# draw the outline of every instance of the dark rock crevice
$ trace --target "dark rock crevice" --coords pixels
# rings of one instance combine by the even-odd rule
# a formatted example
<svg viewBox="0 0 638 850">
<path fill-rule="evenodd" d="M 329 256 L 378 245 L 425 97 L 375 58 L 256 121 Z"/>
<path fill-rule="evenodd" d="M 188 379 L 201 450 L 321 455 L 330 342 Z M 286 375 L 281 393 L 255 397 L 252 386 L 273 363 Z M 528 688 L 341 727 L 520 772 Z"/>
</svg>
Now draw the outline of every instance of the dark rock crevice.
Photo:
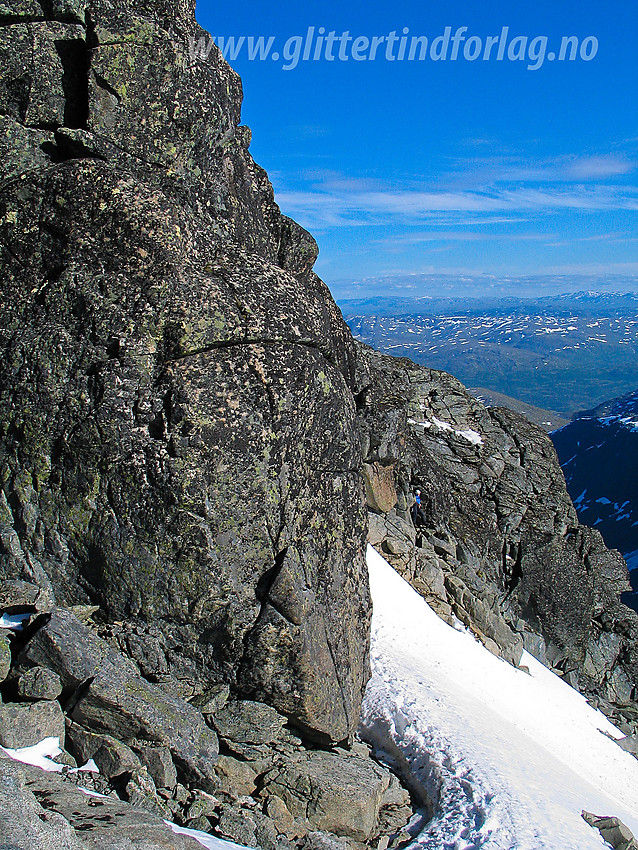
<svg viewBox="0 0 638 850">
<path fill-rule="evenodd" d="M 121 103 L 122 99 L 120 94 L 114 87 L 109 84 L 107 80 L 94 71 L 92 72 L 93 78 L 98 86 L 106 91 L 115 98 L 118 104 Z"/>
<path fill-rule="evenodd" d="M 64 116 L 64 126 L 73 129 L 87 129 L 89 110 L 88 78 L 90 66 L 90 52 L 86 41 L 82 39 L 68 39 L 55 41 L 55 46 L 62 64 L 63 72 L 61 82 L 65 97 Z"/>
<path fill-rule="evenodd" d="M 57 128 L 54 128 L 54 142 L 43 142 L 41 146 L 42 151 L 48 156 L 52 163 L 58 165 L 72 160 L 83 159 L 91 159 L 95 160 L 106 161 L 107 157 L 85 144 L 82 140 L 72 138 Z"/>
</svg>

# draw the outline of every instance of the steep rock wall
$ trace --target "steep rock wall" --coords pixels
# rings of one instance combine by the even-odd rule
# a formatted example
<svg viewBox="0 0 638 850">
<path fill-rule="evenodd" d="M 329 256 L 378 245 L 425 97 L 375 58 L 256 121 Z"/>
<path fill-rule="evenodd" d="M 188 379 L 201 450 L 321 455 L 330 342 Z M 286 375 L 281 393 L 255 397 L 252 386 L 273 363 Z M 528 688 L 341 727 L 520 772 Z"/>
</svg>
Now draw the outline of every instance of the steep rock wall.
<svg viewBox="0 0 638 850">
<path fill-rule="evenodd" d="M 267 177 L 247 153 L 251 133 L 240 124 L 241 81 L 214 50 L 206 62 L 190 62 L 188 41 L 204 35 L 194 20 L 194 2 L 127 3 L 19 0 L 4 6 L 0 91 L 1 188 L 0 419 L 0 577 L 28 579 L 53 590 L 59 603 L 96 602 L 110 618 L 160 627 L 166 666 L 187 698 L 225 681 L 237 694 L 269 702 L 311 735 L 338 742 L 354 731 L 367 672 L 369 597 L 363 551 L 365 520 L 353 395 L 357 390 L 353 342 L 327 289 L 311 270 L 317 253 L 313 238 L 278 211 Z"/>
</svg>

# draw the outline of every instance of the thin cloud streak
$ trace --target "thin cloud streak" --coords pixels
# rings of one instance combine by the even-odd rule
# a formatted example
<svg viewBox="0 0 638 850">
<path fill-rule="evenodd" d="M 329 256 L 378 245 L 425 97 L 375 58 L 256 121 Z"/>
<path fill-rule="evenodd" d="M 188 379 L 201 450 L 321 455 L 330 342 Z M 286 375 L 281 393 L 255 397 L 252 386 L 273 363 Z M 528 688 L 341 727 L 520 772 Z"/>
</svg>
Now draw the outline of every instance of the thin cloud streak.
<svg viewBox="0 0 638 850">
<path fill-rule="evenodd" d="M 421 192 L 417 191 L 335 191 L 331 192 L 285 191 L 277 194 L 277 201 L 285 213 L 302 218 L 314 226 L 336 226 L 373 225 L 387 222 L 388 216 L 396 223 L 407 223 L 425 220 L 438 213 L 483 214 L 528 212 L 538 214 L 569 210 L 588 212 L 621 210 L 638 211 L 638 189 L 631 187 L 620 188 L 612 186 L 575 186 L 560 190 L 541 188 L 503 189 L 492 192 L 460 191 Z"/>
<path fill-rule="evenodd" d="M 434 230 L 423 232 L 398 234 L 392 237 L 374 240 L 374 244 L 390 249 L 435 242 L 469 242 L 502 241 L 515 242 L 520 241 L 547 242 L 553 238 L 545 233 L 511 233 L 507 234 L 497 233 L 487 233 L 468 231 L 444 231 Z"/>
</svg>

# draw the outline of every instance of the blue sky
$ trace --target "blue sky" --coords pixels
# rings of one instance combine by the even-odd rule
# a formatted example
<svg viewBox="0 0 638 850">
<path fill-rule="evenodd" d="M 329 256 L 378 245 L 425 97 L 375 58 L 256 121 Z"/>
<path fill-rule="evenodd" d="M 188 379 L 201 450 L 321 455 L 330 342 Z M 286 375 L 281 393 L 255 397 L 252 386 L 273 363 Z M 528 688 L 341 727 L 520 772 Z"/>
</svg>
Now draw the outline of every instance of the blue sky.
<svg viewBox="0 0 638 850">
<path fill-rule="evenodd" d="M 201 25 L 216 37 L 262 36 L 275 38 L 267 60 L 249 60 L 246 42 L 232 64 L 242 77 L 245 94 L 243 120 L 253 131 L 252 155 L 269 172 L 280 207 L 311 231 L 321 247 L 316 269 L 329 285 L 341 280 L 418 275 L 626 275 L 636 280 L 638 269 L 638 6 L 634 0 L 501 2 L 400 0 L 391 3 L 327 2 L 219 3 L 200 0 L 197 14 Z M 399 42 L 378 46 L 376 59 L 353 60 L 353 38 L 405 34 L 407 38 L 428 36 L 426 60 L 398 61 Z M 294 40 L 282 58 L 287 39 L 306 36 L 309 27 L 315 27 L 309 55 L 317 48 L 318 29 L 351 36 L 342 50 L 348 61 L 327 61 L 324 44 L 319 59 L 293 63 Z M 454 61 L 448 41 L 446 59 L 432 60 L 432 42 L 448 28 L 452 37 L 463 26 Z M 488 37 L 497 37 L 508 26 L 503 60 L 496 60 L 497 42 L 488 60 L 484 58 Z M 562 36 L 577 36 L 578 46 L 574 61 L 558 59 Z M 342 44 L 333 42 L 333 56 Z"/>
</svg>

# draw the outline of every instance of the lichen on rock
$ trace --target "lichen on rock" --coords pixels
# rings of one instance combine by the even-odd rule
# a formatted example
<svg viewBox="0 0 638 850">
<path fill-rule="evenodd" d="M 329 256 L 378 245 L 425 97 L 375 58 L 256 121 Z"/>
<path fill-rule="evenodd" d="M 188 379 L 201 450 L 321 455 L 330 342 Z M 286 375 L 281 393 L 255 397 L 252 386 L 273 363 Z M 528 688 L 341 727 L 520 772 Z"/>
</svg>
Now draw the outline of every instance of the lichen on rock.
<svg viewBox="0 0 638 850">
<path fill-rule="evenodd" d="M 32 10 L 20 5 L 3 32 L 6 55 L 1 86 L 5 177 L 0 198 L 2 286 L 0 313 L 0 481 L 3 497 L 0 576 L 49 586 L 60 604 L 97 603 L 110 619 L 156 623 L 166 638 L 170 671 L 189 669 L 200 690 L 227 681 L 237 693 L 270 702 L 309 734 L 330 742 L 344 740 L 354 731 L 367 674 L 369 603 L 363 548 L 365 531 L 352 393 L 356 388 L 353 343 L 325 286 L 312 272 L 317 247 L 309 234 L 277 210 L 269 180 L 248 154 L 249 133 L 240 124 L 241 85 L 238 78 L 215 49 L 205 64 L 190 62 L 188 39 L 201 37 L 189 3 L 113 4 L 98 1 Z"/>
</svg>

